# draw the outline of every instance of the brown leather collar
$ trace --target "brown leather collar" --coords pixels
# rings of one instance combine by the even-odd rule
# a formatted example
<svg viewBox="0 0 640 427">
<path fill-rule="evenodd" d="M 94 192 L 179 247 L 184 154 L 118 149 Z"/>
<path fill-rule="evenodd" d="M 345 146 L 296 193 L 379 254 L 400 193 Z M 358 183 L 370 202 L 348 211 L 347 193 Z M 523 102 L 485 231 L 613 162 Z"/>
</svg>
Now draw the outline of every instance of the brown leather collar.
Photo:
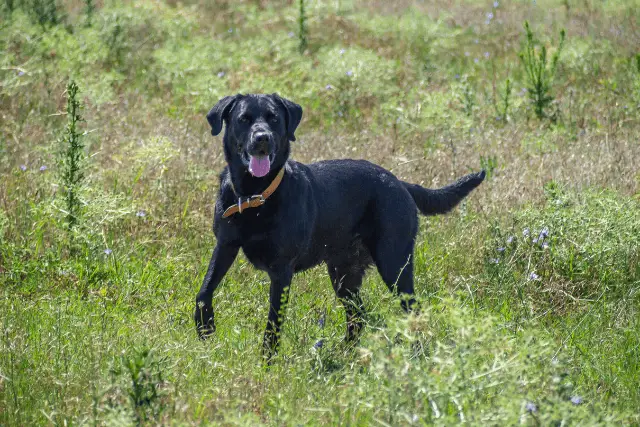
<svg viewBox="0 0 640 427">
<path fill-rule="evenodd" d="M 268 187 L 261 194 L 249 196 L 243 202 L 242 197 L 238 197 L 238 203 L 228 207 L 221 217 L 226 218 L 237 213 L 242 213 L 244 209 L 262 206 L 266 201 L 276 190 L 280 184 L 284 175 L 285 168 L 283 167 Z"/>
</svg>

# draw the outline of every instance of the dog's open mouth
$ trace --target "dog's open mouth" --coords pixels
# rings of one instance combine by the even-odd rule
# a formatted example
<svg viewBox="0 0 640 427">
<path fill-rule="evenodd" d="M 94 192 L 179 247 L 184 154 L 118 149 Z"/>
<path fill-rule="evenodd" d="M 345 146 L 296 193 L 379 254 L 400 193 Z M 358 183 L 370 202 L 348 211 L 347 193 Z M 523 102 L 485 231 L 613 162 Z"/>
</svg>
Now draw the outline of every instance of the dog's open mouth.
<svg viewBox="0 0 640 427">
<path fill-rule="evenodd" d="M 276 155 L 273 153 L 267 156 L 254 156 L 247 153 L 243 151 L 242 159 L 251 174 L 256 177 L 263 177 L 267 175 L 270 171 L 270 167 Z"/>
</svg>

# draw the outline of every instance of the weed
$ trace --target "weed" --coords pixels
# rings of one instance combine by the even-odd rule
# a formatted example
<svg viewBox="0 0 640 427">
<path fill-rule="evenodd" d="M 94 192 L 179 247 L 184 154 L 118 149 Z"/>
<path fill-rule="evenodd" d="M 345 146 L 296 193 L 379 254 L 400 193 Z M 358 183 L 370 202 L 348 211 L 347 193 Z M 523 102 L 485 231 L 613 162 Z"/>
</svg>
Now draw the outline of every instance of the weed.
<svg viewBox="0 0 640 427">
<path fill-rule="evenodd" d="M 512 87 L 510 79 L 506 79 L 505 85 L 504 92 L 500 93 L 500 103 L 494 102 L 494 107 L 496 111 L 497 118 L 505 123 L 508 121 L 509 113 L 510 102 L 510 98 L 512 90 Z"/>
<path fill-rule="evenodd" d="M 306 51 L 308 44 L 308 39 L 307 18 L 305 6 L 305 0 L 298 0 L 299 5 L 298 26 L 299 49 L 300 53 L 304 53 Z"/>
<path fill-rule="evenodd" d="M 84 146 L 82 140 L 82 134 L 79 128 L 79 124 L 83 120 L 80 114 L 80 104 L 77 84 L 71 80 L 67 86 L 67 123 L 64 134 L 60 141 L 61 148 L 60 161 L 60 175 L 66 209 L 66 220 L 68 229 L 71 230 L 77 223 L 81 214 L 82 207 L 79 194 L 84 178 Z"/>
<path fill-rule="evenodd" d="M 526 38 L 524 47 L 520 54 L 520 58 L 524 67 L 527 84 L 528 95 L 534 108 L 534 112 L 539 120 L 547 117 L 547 109 L 551 104 L 554 99 L 552 92 L 552 86 L 555 75 L 558 62 L 564 43 L 566 34 L 564 28 L 560 33 L 560 39 L 558 45 L 549 62 L 547 56 L 547 47 L 544 45 L 537 49 L 538 44 L 530 28 L 528 21 L 525 21 L 524 25 Z"/>
</svg>

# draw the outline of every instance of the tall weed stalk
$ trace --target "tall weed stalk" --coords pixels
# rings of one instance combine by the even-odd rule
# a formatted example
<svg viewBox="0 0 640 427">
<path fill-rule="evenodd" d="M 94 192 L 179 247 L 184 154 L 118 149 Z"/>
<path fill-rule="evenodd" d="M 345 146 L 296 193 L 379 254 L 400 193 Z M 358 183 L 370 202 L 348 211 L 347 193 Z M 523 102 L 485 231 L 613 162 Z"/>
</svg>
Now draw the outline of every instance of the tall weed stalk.
<svg viewBox="0 0 640 427">
<path fill-rule="evenodd" d="M 527 20 L 524 24 L 526 36 L 525 45 L 520 55 L 521 60 L 525 69 L 527 89 L 529 97 L 534 108 L 534 112 L 539 120 L 547 117 L 546 110 L 554 100 L 551 90 L 558 62 L 564 43 L 566 34 L 564 28 L 560 33 L 560 39 L 557 47 L 549 62 L 546 46 L 543 45 L 537 50 L 537 43 Z"/>
</svg>

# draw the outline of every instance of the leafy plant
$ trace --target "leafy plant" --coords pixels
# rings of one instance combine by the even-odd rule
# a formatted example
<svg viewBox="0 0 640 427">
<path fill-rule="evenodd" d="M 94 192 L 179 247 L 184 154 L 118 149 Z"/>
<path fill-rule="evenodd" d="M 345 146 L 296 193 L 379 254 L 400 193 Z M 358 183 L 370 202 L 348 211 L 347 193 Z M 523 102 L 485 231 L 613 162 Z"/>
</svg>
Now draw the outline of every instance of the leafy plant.
<svg viewBox="0 0 640 427">
<path fill-rule="evenodd" d="M 138 424 L 156 418 L 163 408 L 159 400 L 161 396 L 160 386 L 164 383 L 161 367 L 161 360 L 157 357 L 153 351 L 145 347 L 137 349 L 133 347 L 130 351 L 130 355 L 126 355 L 121 356 L 120 364 L 111 371 L 115 376 L 121 378 L 127 384 L 125 387 L 129 402 Z"/>
<path fill-rule="evenodd" d="M 505 123 L 508 119 L 508 113 L 510 105 L 510 98 L 512 90 L 512 87 L 510 79 L 507 79 L 505 83 L 505 88 L 503 93 L 499 93 L 500 99 L 499 98 L 500 103 L 496 102 L 494 103 L 494 107 L 496 111 L 497 117 Z"/>
<path fill-rule="evenodd" d="M 92 25 L 92 19 L 96 8 L 94 0 L 85 0 L 86 25 L 89 27 Z"/>
<path fill-rule="evenodd" d="M 65 201 L 67 218 L 66 218 L 68 229 L 71 230 L 77 223 L 80 215 L 81 205 L 78 193 L 84 178 L 83 166 L 84 152 L 84 146 L 81 139 L 82 135 L 78 127 L 80 122 L 84 120 L 80 115 L 80 103 L 78 99 L 78 85 L 72 80 L 67 86 L 67 124 L 61 143 L 60 171 Z"/>
<path fill-rule="evenodd" d="M 554 99 L 551 90 L 558 62 L 564 43 L 566 34 L 563 28 L 560 33 L 560 40 L 554 53 L 549 61 L 547 55 L 547 48 L 543 45 L 538 49 L 538 44 L 529 25 L 528 21 L 525 21 L 524 26 L 526 35 L 525 46 L 519 55 L 523 64 L 527 81 L 527 92 L 533 106 L 536 115 L 538 119 L 542 119 L 547 116 L 546 111 Z"/>
<path fill-rule="evenodd" d="M 308 44 L 308 38 L 307 19 L 305 5 L 305 0 L 299 0 L 299 15 L 298 19 L 299 29 L 298 35 L 299 39 L 299 49 L 300 53 L 304 53 L 307 48 Z"/>
</svg>

